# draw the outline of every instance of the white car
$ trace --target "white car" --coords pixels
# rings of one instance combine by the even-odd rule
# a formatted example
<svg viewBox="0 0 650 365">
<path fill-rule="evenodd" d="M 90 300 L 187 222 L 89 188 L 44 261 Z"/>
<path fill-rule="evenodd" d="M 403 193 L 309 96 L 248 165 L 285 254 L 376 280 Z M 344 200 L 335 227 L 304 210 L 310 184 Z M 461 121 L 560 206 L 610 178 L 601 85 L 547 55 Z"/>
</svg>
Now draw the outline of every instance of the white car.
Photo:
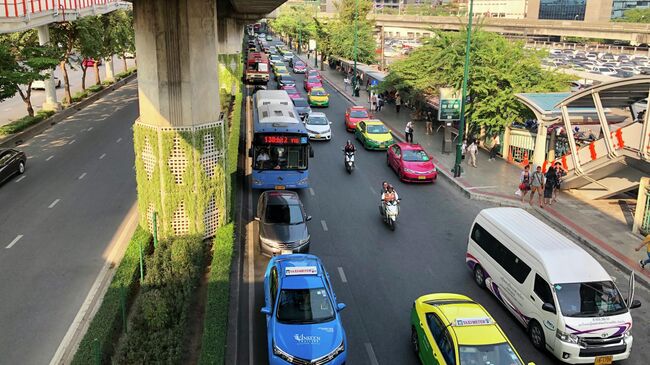
<svg viewBox="0 0 650 365">
<path fill-rule="evenodd" d="M 608 67 L 594 67 L 591 72 L 593 73 L 597 73 L 603 75 L 609 76 L 613 76 L 617 74 L 616 70 L 612 68 Z"/>
<path fill-rule="evenodd" d="M 45 90 L 45 81 L 43 80 L 36 80 L 32 82 L 31 90 Z M 62 85 L 61 80 L 54 76 L 54 80 L 55 88 L 60 88 Z"/>
<path fill-rule="evenodd" d="M 325 113 L 319 112 L 312 112 L 305 118 L 304 123 L 308 133 L 309 139 L 316 140 L 331 140 L 332 136 L 331 127 L 330 128 L 331 123 L 326 117 Z"/>
</svg>

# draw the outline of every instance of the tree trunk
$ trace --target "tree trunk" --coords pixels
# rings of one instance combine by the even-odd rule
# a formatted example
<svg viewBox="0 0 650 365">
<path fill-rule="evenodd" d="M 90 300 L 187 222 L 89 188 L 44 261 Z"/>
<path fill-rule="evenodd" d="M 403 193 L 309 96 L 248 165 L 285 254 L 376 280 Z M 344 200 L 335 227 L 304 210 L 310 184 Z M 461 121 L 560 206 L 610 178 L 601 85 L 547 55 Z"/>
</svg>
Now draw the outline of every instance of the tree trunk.
<svg viewBox="0 0 650 365">
<path fill-rule="evenodd" d="M 83 91 L 87 90 L 86 89 L 85 78 L 86 78 L 87 66 L 86 68 L 83 64 L 81 67 L 82 71 L 82 79 L 81 86 Z"/>
<path fill-rule="evenodd" d="M 323 71 L 324 71 L 324 67 L 325 55 L 322 51 L 320 57 L 321 55 L 320 70 Z"/>
<path fill-rule="evenodd" d="M 124 68 L 123 72 L 126 72 L 128 69 L 127 61 L 126 57 L 123 52 L 121 59 L 122 58 Z"/>
<path fill-rule="evenodd" d="M 60 66 L 63 76 L 64 80 L 65 98 L 65 103 L 70 104 L 72 103 L 72 98 L 69 81 L 69 77 L 66 66 L 66 61 L 61 61 Z"/>
<path fill-rule="evenodd" d="M 94 70 L 95 74 L 95 85 L 100 85 L 101 83 L 99 71 L 98 65 L 98 61 L 95 61 L 93 65 Z"/>
<path fill-rule="evenodd" d="M 27 111 L 29 116 L 32 117 L 34 116 L 34 110 L 31 101 L 31 82 L 27 85 L 27 89 L 24 93 L 20 88 L 19 86 L 18 91 L 20 96 L 25 103 L 27 107 Z"/>
</svg>

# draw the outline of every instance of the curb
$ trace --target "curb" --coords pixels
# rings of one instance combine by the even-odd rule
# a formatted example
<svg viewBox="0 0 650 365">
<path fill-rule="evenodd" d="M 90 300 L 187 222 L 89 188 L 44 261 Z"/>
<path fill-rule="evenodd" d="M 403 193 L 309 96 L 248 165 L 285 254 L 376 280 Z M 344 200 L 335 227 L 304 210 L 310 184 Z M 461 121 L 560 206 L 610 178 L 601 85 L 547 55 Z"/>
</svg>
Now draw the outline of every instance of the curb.
<svg viewBox="0 0 650 365">
<path fill-rule="evenodd" d="M 52 116 L 39 122 L 20 132 L 0 138 L 0 147 L 5 148 L 12 148 L 24 143 L 31 138 L 39 134 L 48 129 L 52 126 L 72 116 L 78 112 L 121 87 L 127 83 L 137 78 L 137 71 L 132 74 L 97 92 L 80 101 L 70 105 L 69 107 L 56 113 Z"/>
<path fill-rule="evenodd" d="M 586 238 L 581 234 L 575 230 L 567 226 L 551 213 L 543 209 L 539 209 L 520 204 L 516 199 L 507 200 L 508 198 L 478 193 L 468 190 L 461 182 L 454 178 L 452 173 L 441 167 L 437 159 L 434 158 L 437 170 L 443 178 L 452 183 L 451 185 L 465 195 L 468 199 L 473 200 L 490 202 L 499 206 L 512 207 L 518 207 L 530 211 L 538 213 L 542 216 L 557 229 L 569 236 L 574 240 L 582 244 L 625 273 L 632 271 L 637 271 L 612 255 L 606 249 Z M 324 80 L 332 87 L 353 104 L 357 102 L 332 82 L 323 74 L 321 74 Z M 636 273 L 635 277 L 637 282 L 650 291 L 650 279 L 644 275 Z M 395 138 L 404 143 L 404 137 L 392 127 L 387 125 Z"/>
</svg>

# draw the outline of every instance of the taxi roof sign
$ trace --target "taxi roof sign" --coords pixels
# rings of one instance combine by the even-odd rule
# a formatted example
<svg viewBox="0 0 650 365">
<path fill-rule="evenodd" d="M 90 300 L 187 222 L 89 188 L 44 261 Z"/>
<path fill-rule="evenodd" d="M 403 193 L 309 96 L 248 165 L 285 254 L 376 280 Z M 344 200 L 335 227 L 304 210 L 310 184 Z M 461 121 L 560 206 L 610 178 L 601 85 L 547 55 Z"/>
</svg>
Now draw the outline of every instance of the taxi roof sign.
<svg viewBox="0 0 650 365">
<path fill-rule="evenodd" d="M 458 327 L 465 326 L 489 325 L 493 323 L 492 319 L 488 317 L 483 317 L 479 318 L 459 318 L 455 319 L 453 325 Z"/>
<path fill-rule="evenodd" d="M 316 266 L 299 266 L 301 267 L 295 266 L 297 267 L 286 267 L 285 270 L 285 276 L 306 275 L 315 275 L 319 272 L 318 271 Z"/>
</svg>

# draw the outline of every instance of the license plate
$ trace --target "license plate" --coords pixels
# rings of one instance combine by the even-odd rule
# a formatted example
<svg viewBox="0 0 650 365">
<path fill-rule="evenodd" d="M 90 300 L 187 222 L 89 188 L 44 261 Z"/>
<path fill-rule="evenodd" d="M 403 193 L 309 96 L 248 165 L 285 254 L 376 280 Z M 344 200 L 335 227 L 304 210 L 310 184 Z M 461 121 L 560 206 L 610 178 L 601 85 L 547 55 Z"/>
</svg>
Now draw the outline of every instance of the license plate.
<svg viewBox="0 0 650 365">
<path fill-rule="evenodd" d="M 285 188 L 285 186 L 281 185 L 276 185 L 275 188 L 275 190 L 284 190 Z"/>
<path fill-rule="evenodd" d="M 316 134 L 315 138 L 321 138 L 321 135 L 320 134 Z"/>
<path fill-rule="evenodd" d="M 294 252 L 291 250 L 281 250 L 281 254 L 284 255 L 288 254 L 292 254 Z"/>
<path fill-rule="evenodd" d="M 420 180 L 423 180 L 427 177 L 423 176 L 418 176 L 419 181 Z"/>
<path fill-rule="evenodd" d="M 596 356 L 594 364 L 597 365 L 608 365 L 612 364 L 613 360 L 613 356 L 611 355 L 607 355 L 605 356 Z"/>
</svg>

